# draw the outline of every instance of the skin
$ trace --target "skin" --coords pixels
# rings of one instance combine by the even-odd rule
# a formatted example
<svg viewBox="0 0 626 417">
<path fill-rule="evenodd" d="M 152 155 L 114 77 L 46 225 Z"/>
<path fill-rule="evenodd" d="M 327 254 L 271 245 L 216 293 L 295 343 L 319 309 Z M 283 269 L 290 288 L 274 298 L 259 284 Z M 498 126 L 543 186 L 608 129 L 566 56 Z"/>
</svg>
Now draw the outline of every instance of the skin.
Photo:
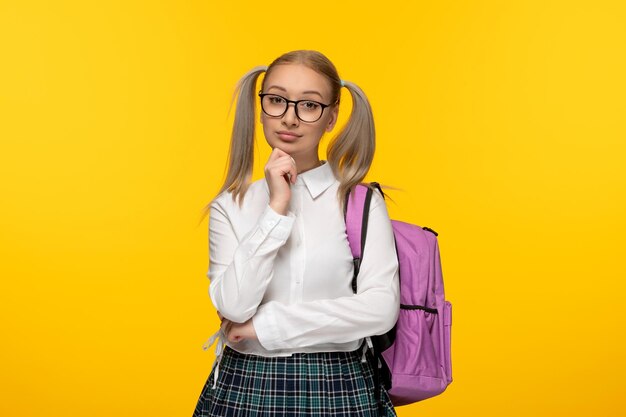
<svg viewBox="0 0 626 417">
<path fill-rule="evenodd" d="M 270 117 L 261 111 L 261 122 L 266 140 L 272 150 L 264 169 L 265 176 L 270 192 L 270 207 L 279 214 L 286 215 L 291 197 L 291 184 L 295 184 L 298 174 L 321 165 L 318 155 L 319 142 L 324 133 L 332 130 L 337 122 L 338 106 L 334 105 L 325 109 L 320 120 L 310 123 L 300 121 L 296 116 L 294 105 L 290 104 L 285 114 L 281 117 Z M 309 99 L 330 105 L 332 91 L 330 83 L 324 76 L 301 64 L 276 65 L 264 82 L 264 92 L 278 94 L 290 100 Z M 245 339 L 258 339 L 251 319 L 243 323 L 235 323 L 225 319 L 218 311 L 218 315 L 222 321 L 221 328 L 229 342 L 238 342 Z M 297 139 L 290 141 L 285 140 L 278 136 L 278 131 L 287 131 L 298 135 Z"/>
</svg>

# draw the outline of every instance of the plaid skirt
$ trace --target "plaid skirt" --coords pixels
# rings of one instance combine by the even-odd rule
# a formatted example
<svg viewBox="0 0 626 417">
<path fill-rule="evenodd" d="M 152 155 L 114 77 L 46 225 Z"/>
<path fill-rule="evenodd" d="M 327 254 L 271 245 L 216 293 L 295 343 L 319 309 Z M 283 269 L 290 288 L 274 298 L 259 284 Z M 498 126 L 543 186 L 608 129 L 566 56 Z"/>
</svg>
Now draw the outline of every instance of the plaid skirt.
<svg viewBox="0 0 626 417">
<path fill-rule="evenodd" d="M 376 400 L 373 369 L 370 360 L 362 361 L 361 350 L 342 352 L 297 353 L 286 357 L 266 357 L 240 353 L 226 346 L 219 364 L 219 374 L 214 388 L 214 367 L 203 388 L 192 417 L 262 417 L 338 416 L 351 417 L 397 416 L 385 388 L 381 384 L 379 393 L 380 403 Z"/>
</svg>

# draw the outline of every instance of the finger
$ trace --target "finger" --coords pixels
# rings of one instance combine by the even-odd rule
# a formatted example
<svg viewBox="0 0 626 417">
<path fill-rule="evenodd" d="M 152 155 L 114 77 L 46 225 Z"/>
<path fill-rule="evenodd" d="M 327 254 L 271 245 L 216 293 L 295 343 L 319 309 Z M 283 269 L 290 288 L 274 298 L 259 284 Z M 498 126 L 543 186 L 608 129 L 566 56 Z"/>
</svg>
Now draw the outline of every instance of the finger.
<svg viewBox="0 0 626 417">
<path fill-rule="evenodd" d="M 230 329 L 229 330 L 229 334 L 227 335 L 227 339 L 232 342 L 238 342 L 242 339 L 241 334 L 241 329 L 239 325 L 232 325 Z"/>
<path fill-rule="evenodd" d="M 273 167 L 285 165 L 291 165 L 296 166 L 295 160 L 291 156 L 291 155 L 285 153 L 285 154 L 280 156 L 276 158 L 272 161 L 267 164 L 269 167 Z"/>
<path fill-rule="evenodd" d="M 274 161 L 275 160 L 283 156 L 289 155 L 281 149 L 277 147 L 274 147 L 272 151 L 268 160 L 268 162 Z"/>
<path fill-rule="evenodd" d="M 227 337 L 230 342 L 238 342 L 241 340 L 241 336 L 235 331 L 234 331 Z"/>
<path fill-rule="evenodd" d="M 282 171 L 283 176 L 287 175 L 291 182 L 295 184 L 297 176 L 297 167 L 295 159 L 286 153 L 285 155 L 277 159 L 274 163 L 278 168 L 279 166 Z"/>
<path fill-rule="evenodd" d="M 266 169 L 274 173 L 282 176 L 288 181 L 295 184 L 297 177 L 297 169 L 295 160 L 289 155 L 285 154 L 272 162 L 267 164 Z"/>
<path fill-rule="evenodd" d="M 295 159 L 294 158 L 290 156 L 292 164 L 292 167 L 293 175 L 291 175 L 291 179 L 294 184 L 296 183 L 297 172 L 297 168 Z"/>
</svg>

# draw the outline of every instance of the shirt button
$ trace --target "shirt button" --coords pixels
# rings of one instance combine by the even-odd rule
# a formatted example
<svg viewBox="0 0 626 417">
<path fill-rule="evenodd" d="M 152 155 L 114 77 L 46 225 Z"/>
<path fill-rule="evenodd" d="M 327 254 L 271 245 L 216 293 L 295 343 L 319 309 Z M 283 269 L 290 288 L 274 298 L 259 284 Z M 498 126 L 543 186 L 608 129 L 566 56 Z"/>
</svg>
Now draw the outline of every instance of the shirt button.
<svg viewBox="0 0 626 417">
<path fill-rule="evenodd" d="M 274 220 L 271 220 L 268 222 L 269 226 L 274 226 L 275 222 Z"/>
</svg>

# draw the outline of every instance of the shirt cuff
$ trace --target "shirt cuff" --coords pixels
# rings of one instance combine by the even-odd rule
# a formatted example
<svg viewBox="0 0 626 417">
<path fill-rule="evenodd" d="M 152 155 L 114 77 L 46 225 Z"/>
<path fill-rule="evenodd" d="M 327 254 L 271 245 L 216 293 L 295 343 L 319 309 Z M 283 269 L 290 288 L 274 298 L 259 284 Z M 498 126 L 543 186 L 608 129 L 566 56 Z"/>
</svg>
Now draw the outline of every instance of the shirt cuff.
<svg viewBox="0 0 626 417">
<path fill-rule="evenodd" d="M 255 315 L 253 316 L 252 321 L 259 343 L 267 350 L 275 350 L 283 347 L 280 342 L 281 340 L 280 332 L 275 315 L 270 310 L 266 309 L 265 310 L 263 305 L 259 306 Z"/>
<path fill-rule="evenodd" d="M 295 220 L 295 214 L 290 211 L 285 216 L 278 213 L 268 204 L 261 216 L 260 227 L 264 234 L 274 237 L 281 240 L 286 240 L 289 236 Z"/>
</svg>

